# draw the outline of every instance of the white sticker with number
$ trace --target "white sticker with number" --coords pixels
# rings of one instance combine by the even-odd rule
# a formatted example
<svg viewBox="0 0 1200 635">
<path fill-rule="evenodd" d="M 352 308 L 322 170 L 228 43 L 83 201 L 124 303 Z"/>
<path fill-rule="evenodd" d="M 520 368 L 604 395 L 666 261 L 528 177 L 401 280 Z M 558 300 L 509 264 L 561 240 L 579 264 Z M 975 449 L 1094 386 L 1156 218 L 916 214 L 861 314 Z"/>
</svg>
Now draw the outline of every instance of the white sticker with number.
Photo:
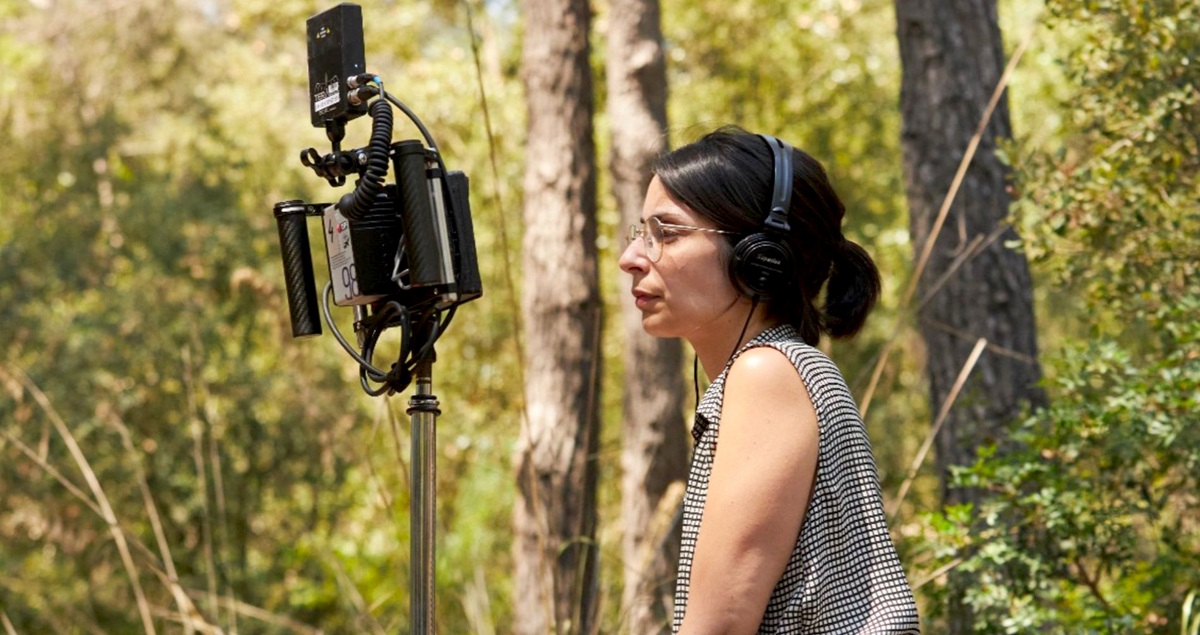
<svg viewBox="0 0 1200 635">
<path fill-rule="evenodd" d="M 324 231 L 335 301 L 339 305 L 356 304 L 356 300 L 360 294 L 357 282 L 357 275 L 351 241 L 349 223 L 333 204 L 324 209 Z"/>
</svg>

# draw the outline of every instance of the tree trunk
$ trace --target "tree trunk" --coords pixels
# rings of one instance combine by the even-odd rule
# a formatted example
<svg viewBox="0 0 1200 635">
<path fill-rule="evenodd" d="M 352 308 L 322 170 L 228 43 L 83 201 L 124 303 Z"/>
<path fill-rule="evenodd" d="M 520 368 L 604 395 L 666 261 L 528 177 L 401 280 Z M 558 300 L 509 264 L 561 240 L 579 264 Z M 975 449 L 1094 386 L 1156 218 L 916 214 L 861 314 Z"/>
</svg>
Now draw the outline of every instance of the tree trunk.
<svg viewBox="0 0 1200 635">
<path fill-rule="evenodd" d="M 1007 190 L 1009 171 L 996 154 L 996 140 L 1012 137 L 1006 97 L 996 107 L 934 248 L 917 292 L 919 326 L 925 344 L 932 410 L 936 413 L 951 390 L 977 338 L 986 338 L 990 347 L 979 360 L 934 444 L 945 505 L 978 501 L 978 493 L 947 486 L 949 466 L 972 463 L 981 444 L 1002 441 L 1004 425 L 1020 414 L 1022 407 L 1046 403 L 1041 389 L 1030 275 L 1025 257 L 1004 244 L 1016 237 L 1012 229 L 1002 229 L 1011 199 Z M 1004 69 L 1004 56 L 995 0 L 896 0 L 897 26 L 902 65 L 902 144 L 912 240 L 917 254 L 922 250 L 963 155 Z M 951 608 L 951 632 L 968 632 L 969 618 L 958 603 Z M 944 283 L 940 280 L 956 260 L 971 251 L 976 251 Z"/>
<path fill-rule="evenodd" d="M 642 634 L 669 633 L 679 545 L 677 523 L 663 525 L 661 515 L 673 516 L 679 501 L 663 500 L 669 486 L 685 479 L 688 437 L 682 414 L 684 390 L 681 371 L 682 347 L 680 340 L 654 338 L 643 332 L 640 313 L 623 285 L 621 296 L 622 324 L 625 337 L 625 351 L 621 503 L 622 552 L 624 579 L 622 598 L 622 632 Z M 611 169 L 614 193 L 623 225 L 638 223 L 654 157 L 667 148 L 666 77 L 658 0 L 613 0 L 608 20 L 607 86 L 609 119 L 612 130 Z"/>
<path fill-rule="evenodd" d="M 526 415 L 519 439 L 517 478 L 520 492 L 514 515 L 514 632 L 523 635 L 590 633 L 595 620 L 596 572 L 595 526 L 596 458 L 599 430 L 600 341 L 601 308 L 597 273 L 595 155 L 593 135 L 593 92 L 588 45 L 590 14 L 587 0 L 524 0 L 523 80 L 527 99 L 527 161 L 524 181 L 523 310 L 526 343 L 525 382 Z"/>
</svg>

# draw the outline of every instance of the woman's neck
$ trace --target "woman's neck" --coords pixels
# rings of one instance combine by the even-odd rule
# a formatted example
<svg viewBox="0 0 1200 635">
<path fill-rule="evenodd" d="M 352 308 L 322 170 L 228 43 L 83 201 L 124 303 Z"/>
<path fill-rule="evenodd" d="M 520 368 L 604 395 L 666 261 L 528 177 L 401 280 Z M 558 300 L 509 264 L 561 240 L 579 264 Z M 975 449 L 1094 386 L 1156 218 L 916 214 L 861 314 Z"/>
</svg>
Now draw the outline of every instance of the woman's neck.
<svg viewBox="0 0 1200 635">
<path fill-rule="evenodd" d="M 686 338 L 694 350 L 709 381 L 713 381 L 724 369 L 731 356 L 746 343 L 762 332 L 778 324 L 777 320 L 769 318 L 764 303 L 751 304 L 749 301 L 735 305 L 716 322 Z"/>
</svg>

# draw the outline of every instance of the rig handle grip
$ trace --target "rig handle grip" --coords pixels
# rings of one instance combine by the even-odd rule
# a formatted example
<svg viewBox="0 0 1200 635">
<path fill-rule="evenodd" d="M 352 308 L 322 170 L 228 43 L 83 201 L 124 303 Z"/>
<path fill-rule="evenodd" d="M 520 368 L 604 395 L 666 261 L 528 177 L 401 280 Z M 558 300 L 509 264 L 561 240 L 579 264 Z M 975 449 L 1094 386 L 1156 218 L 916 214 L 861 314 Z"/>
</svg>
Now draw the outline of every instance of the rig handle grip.
<svg viewBox="0 0 1200 635">
<path fill-rule="evenodd" d="M 291 320 L 293 338 L 303 338 L 320 335 L 321 327 L 310 245 L 306 224 L 307 206 L 301 201 L 285 201 L 275 205 L 274 212 L 277 222 L 286 288 Z"/>
</svg>

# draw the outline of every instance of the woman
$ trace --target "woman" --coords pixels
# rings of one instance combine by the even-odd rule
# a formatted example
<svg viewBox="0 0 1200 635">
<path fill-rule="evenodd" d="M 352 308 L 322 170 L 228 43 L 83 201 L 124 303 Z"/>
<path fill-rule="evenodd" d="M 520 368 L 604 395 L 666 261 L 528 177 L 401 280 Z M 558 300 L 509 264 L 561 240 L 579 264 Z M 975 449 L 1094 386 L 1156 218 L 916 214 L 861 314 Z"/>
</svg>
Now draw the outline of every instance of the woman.
<svg viewBox="0 0 1200 635">
<path fill-rule="evenodd" d="M 696 440 L 684 504 L 682 537 L 673 631 L 688 635 L 724 633 L 918 633 L 914 600 L 886 528 L 875 465 L 859 412 L 837 367 L 814 347 L 823 333 L 839 338 L 857 333 L 880 292 L 878 271 L 865 250 L 841 236 L 844 209 L 818 161 L 778 140 L 727 127 L 661 157 L 655 165 L 639 226 L 630 227 L 630 243 L 620 258 L 620 267 L 633 278 L 632 291 L 648 334 L 687 339 L 712 382 L 698 406 L 693 435 Z"/>
</svg>

